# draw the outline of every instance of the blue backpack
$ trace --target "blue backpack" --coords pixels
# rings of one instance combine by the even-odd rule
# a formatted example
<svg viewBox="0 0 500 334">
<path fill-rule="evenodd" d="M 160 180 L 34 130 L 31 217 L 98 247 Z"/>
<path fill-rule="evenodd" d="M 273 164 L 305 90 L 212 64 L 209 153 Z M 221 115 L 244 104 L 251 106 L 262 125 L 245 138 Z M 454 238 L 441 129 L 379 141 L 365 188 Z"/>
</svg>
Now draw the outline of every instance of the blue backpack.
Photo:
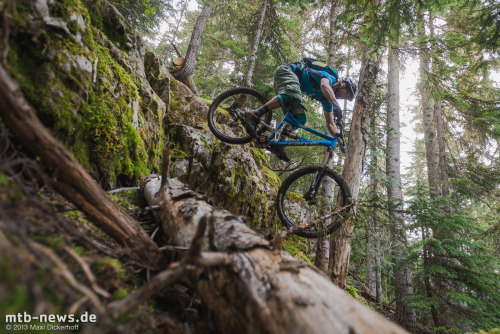
<svg viewBox="0 0 500 334">
<path fill-rule="evenodd" d="M 319 71 L 323 71 L 328 73 L 335 77 L 337 81 L 338 79 L 338 71 L 334 68 L 330 66 L 324 61 L 318 60 L 314 58 L 310 58 L 304 57 L 301 61 L 294 64 L 295 65 L 297 65 L 297 68 L 303 71 L 307 71 L 307 69 L 311 69 Z"/>
</svg>

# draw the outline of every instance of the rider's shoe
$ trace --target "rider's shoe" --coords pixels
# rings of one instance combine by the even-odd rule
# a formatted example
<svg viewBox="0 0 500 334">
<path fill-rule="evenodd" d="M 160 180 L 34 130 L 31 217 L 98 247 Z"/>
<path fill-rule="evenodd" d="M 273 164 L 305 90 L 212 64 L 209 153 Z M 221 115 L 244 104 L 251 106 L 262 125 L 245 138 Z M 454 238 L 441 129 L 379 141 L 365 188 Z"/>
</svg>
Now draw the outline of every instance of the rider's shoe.
<svg viewBox="0 0 500 334">
<path fill-rule="evenodd" d="M 290 161 L 290 157 L 287 154 L 284 147 L 285 146 L 271 145 L 266 148 L 270 151 L 270 152 L 274 154 L 281 160 L 285 162 L 289 162 Z"/>
<path fill-rule="evenodd" d="M 244 112 L 243 117 L 245 121 L 245 128 L 248 134 L 249 134 L 253 137 L 257 137 L 256 128 L 260 121 L 260 118 L 265 114 L 271 111 L 266 104 L 254 111 L 248 111 Z"/>
<path fill-rule="evenodd" d="M 260 120 L 260 118 L 254 114 L 254 111 L 245 111 L 242 115 L 245 121 L 245 128 L 248 134 L 255 138 L 256 135 L 256 129 L 258 124 Z"/>
</svg>

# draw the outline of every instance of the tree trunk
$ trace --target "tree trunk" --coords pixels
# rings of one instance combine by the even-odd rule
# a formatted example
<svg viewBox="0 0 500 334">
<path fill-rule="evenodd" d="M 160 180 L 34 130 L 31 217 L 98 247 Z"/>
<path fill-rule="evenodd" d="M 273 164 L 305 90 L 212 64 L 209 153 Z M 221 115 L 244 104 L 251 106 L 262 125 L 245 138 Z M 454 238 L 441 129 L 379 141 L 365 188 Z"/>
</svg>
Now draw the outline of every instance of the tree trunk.
<svg viewBox="0 0 500 334">
<path fill-rule="evenodd" d="M 419 53 L 420 67 L 420 80 L 419 87 L 422 103 L 422 113 L 424 132 L 424 139 L 426 154 L 428 178 L 431 194 L 431 198 L 435 199 L 440 196 L 439 185 L 439 157 L 437 144 L 436 131 L 433 108 L 433 102 L 430 96 L 430 89 L 428 81 L 429 66 L 430 62 L 426 43 L 421 48 Z M 422 14 L 418 14 L 420 23 L 421 21 L 421 26 L 418 30 L 419 37 L 421 40 L 425 40 L 425 36 L 424 19 Z"/>
<path fill-rule="evenodd" d="M 101 187 L 83 168 L 73 156 L 57 139 L 53 137 L 36 116 L 36 111 L 28 104 L 16 83 L 12 80 L 4 68 L 0 66 L 0 115 L 3 121 L 7 125 L 9 132 L 15 136 L 16 141 L 36 155 L 40 157 L 45 166 L 52 170 L 52 185 L 66 198 L 75 204 L 98 227 L 104 231 L 120 244 L 133 248 L 136 253 L 140 255 L 146 265 L 161 267 L 163 258 L 159 256 L 158 248 L 144 230 L 125 212 L 113 201 L 109 197 Z"/>
<path fill-rule="evenodd" d="M 329 54 L 328 63 L 331 66 L 335 66 L 336 64 L 337 40 L 336 37 L 336 32 L 335 28 L 337 20 L 339 8 L 339 0 L 331 0 L 330 23 L 329 37 L 328 50 L 328 56 Z"/>
<path fill-rule="evenodd" d="M 401 187 L 400 160 L 400 134 L 399 101 L 399 81 L 400 67 L 398 51 L 394 48 L 390 46 L 389 50 L 388 67 L 388 87 L 387 110 L 387 148 L 386 171 L 388 180 L 387 185 L 387 192 L 389 200 L 389 215 L 391 223 L 392 238 L 394 242 L 391 254 L 394 262 L 394 272 L 396 303 L 396 321 L 401 325 L 411 332 L 415 332 L 416 320 L 416 310 L 409 306 L 405 298 L 413 295 L 413 289 L 410 269 L 407 263 L 408 252 L 406 242 L 406 232 L 402 212 L 403 208 L 402 203 L 403 199 Z M 394 40 L 394 47 L 397 47 L 399 41 L 397 37 Z"/>
<path fill-rule="evenodd" d="M 209 18 L 211 13 L 214 6 L 214 2 L 208 1 L 203 7 L 201 12 L 197 19 L 196 23 L 193 30 L 188 48 L 186 55 L 185 60 L 181 69 L 173 73 L 173 76 L 178 80 L 186 84 L 188 87 L 193 86 L 190 81 L 186 81 L 193 75 L 196 62 L 196 59 L 201 42 L 203 31 Z"/>
<path fill-rule="evenodd" d="M 265 16 L 269 0 L 264 0 L 260 8 L 259 16 L 257 24 L 255 31 L 254 39 L 251 47 L 251 51 L 248 64 L 248 68 L 245 76 L 244 85 L 246 87 L 251 87 L 251 80 L 252 78 L 256 60 L 258 48 L 259 48 L 260 40 L 261 35 Z"/>
<path fill-rule="evenodd" d="M 329 238 L 326 236 L 319 236 L 316 241 L 316 249 L 315 266 L 324 273 L 328 273 L 329 261 Z M 332 193 L 333 179 L 327 178 L 322 181 L 322 192 L 321 196 L 324 197 L 326 202 L 330 202 L 335 194 Z M 333 161 L 331 161 L 328 167 L 333 169 Z M 325 129 L 325 134 L 331 135 L 326 127 Z M 324 153 L 325 156 L 330 153 L 325 148 Z M 321 211 L 321 215 L 329 213 Z M 323 223 L 327 224 L 330 222 L 326 221 Z"/>
<path fill-rule="evenodd" d="M 430 88 L 428 82 L 428 74 L 430 70 L 430 58 L 426 47 L 422 47 L 419 55 L 420 61 L 420 72 L 421 78 L 420 87 L 420 91 L 422 98 L 422 111 L 424 130 L 424 138 L 426 153 L 428 179 L 430 190 L 430 198 L 436 199 L 442 196 L 440 184 L 441 184 L 441 172 L 439 166 L 439 152 L 437 140 L 436 127 L 434 115 L 434 105 L 430 95 Z M 434 316 L 435 327 L 454 327 L 451 313 L 451 309 L 448 305 L 448 301 L 444 300 L 439 305 L 437 310 L 433 310 L 434 314 L 438 313 L 438 317 Z M 442 278 L 434 276 L 434 286 L 436 294 L 445 298 L 449 289 L 449 285 L 446 278 Z M 426 36 L 425 29 L 425 21 L 423 16 L 419 11 L 418 18 L 421 23 L 418 30 L 419 39 L 424 41 Z M 437 239 L 441 239 L 445 237 L 437 226 L 433 231 L 433 236 Z M 432 254 L 438 258 L 443 258 L 443 254 Z"/>
<path fill-rule="evenodd" d="M 329 238 L 322 236 L 317 238 L 316 243 L 316 255 L 314 264 L 320 271 L 324 273 L 328 273 L 329 255 Z"/>
<path fill-rule="evenodd" d="M 377 276 L 379 268 L 377 265 L 377 261 L 379 253 L 380 240 L 378 218 L 378 210 L 375 204 L 378 198 L 377 190 L 378 188 L 378 181 L 377 177 L 378 163 L 376 139 L 370 142 L 370 149 L 371 159 L 368 173 L 369 175 L 369 184 L 368 188 L 369 196 L 369 203 L 374 207 L 368 212 L 367 233 L 367 262 L 366 285 L 373 296 L 377 296 Z M 374 139 L 376 135 L 376 117 L 373 117 L 370 123 L 371 138 Z"/>
<path fill-rule="evenodd" d="M 382 257 L 383 253 L 381 247 L 381 242 L 380 238 L 377 238 L 375 248 L 377 251 L 376 257 L 376 261 L 375 265 L 377 269 L 376 272 L 376 303 L 381 306 L 383 305 L 383 301 L 382 274 Z M 381 226 L 377 225 L 377 232 L 380 237 L 380 227 Z"/>
<path fill-rule="evenodd" d="M 397 326 L 358 302 L 331 283 L 327 277 L 308 265 L 292 258 L 281 250 L 280 243 L 275 243 L 278 250 L 272 250 L 269 242 L 248 228 L 241 217 L 235 216 L 226 211 L 211 206 L 201 199 L 201 195 L 192 192 L 176 179 L 169 179 L 164 190 L 160 191 L 161 178 L 149 177 L 143 186 L 146 199 L 150 205 L 161 205 L 156 217 L 161 220 L 163 229 L 171 243 L 183 247 L 189 246 L 197 230 L 201 220 L 208 215 L 210 220 L 208 232 L 204 237 L 204 249 L 210 248 L 212 252 L 204 251 L 204 255 L 224 255 L 228 258 L 223 265 L 211 267 L 201 271 L 194 279 L 195 288 L 198 295 L 207 307 L 217 332 L 222 333 L 407 333 L 404 329 Z"/>
<path fill-rule="evenodd" d="M 366 147 L 369 140 L 370 121 L 373 116 L 372 107 L 374 100 L 376 89 L 376 81 L 380 65 L 380 57 L 376 54 L 369 55 L 367 51 L 363 58 L 362 66 L 359 83 L 359 93 L 356 99 L 348 142 L 348 151 L 345 161 L 342 175 L 350 188 L 353 200 L 358 198 L 361 177 L 365 156 Z M 353 223 L 354 217 L 352 214 L 337 231 L 331 236 L 330 243 L 330 250 L 329 273 L 332 280 L 341 288 L 345 288 L 347 276 L 351 246 L 351 238 L 354 228 Z"/>
<path fill-rule="evenodd" d="M 440 192 L 441 196 L 445 197 L 449 195 L 449 183 L 447 171 L 446 152 L 445 138 L 443 117 L 442 112 L 442 104 L 439 97 L 434 100 L 434 114 L 436 125 L 437 136 L 439 157 L 438 162 L 439 169 L 440 187 Z M 434 37 L 434 33 L 433 16 L 430 14 L 429 24 L 430 28 L 431 37 Z M 452 211 L 451 206 L 449 200 L 446 208 L 443 209 L 450 215 Z M 433 68 L 435 68 L 438 60 L 434 58 L 433 61 Z"/>
<path fill-rule="evenodd" d="M 330 251 L 330 242 L 329 238 L 323 237 L 317 238 L 317 248 L 315 262 L 315 266 L 321 270 L 326 273 L 328 272 Z M 338 8 L 337 4 L 338 0 L 333 0 L 330 15 L 330 22 L 329 45 L 329 54 L 328 61 L 331 66 L 334 66 L 335 60 L 336 45 L 335 30 L 335 26 L 338 14 Z M 322 189 L 328 190 L 332 189 L 332 179 L 326 179 L 322 181 L 329 184 L 323 184 Z M 334 194 L 322 194 L 329 200 L 330 200 Z M 325 133 L 332 136 L 327 129 L 325 126 Z M 333 160 L 328 167 L 333 169 Z M 328 150 L 324 149 L 324 155 L 328 154 Z"/>
</svg>

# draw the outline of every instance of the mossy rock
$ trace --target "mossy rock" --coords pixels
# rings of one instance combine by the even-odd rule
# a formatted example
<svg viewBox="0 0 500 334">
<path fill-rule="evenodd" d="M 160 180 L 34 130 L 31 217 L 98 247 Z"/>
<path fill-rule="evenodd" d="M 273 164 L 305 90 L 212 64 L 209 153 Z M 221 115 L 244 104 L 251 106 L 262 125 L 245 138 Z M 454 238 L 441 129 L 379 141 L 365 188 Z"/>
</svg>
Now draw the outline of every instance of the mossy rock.
<svg viewBox="0 0 500 334">
<path fill-rule="evenodd" d="M 129 29 L 120 14 L 105 2 L 91 4 L 76 0 L 42 3 L 38 6 L 31 6 L 29 1 L 21 1 L 16 4 L 16 11 L 11 13 L 13 17 L 9 42 L 8 69 L 10 74 L 18 84 L 28 101 L 37 111 L 39 118 L 74 155 L 87 171 L 106 188 L 139 183 L 145 176 L 158 171 L 165 139 L 163 120 L 167 110 L 165 102 L 155 93 L 155 89 L 164 91 L 169 89 L 170 81 L 166 67 L 157 59 L 153 59 L 153 51 L 144 52 L 147 48 L 136 33 Z M 155 77 L 150 79 L 146 76 L 144 68 Z M 56 26 L 47 24 L 47 22 L 57 22 Z"/>
</svg>

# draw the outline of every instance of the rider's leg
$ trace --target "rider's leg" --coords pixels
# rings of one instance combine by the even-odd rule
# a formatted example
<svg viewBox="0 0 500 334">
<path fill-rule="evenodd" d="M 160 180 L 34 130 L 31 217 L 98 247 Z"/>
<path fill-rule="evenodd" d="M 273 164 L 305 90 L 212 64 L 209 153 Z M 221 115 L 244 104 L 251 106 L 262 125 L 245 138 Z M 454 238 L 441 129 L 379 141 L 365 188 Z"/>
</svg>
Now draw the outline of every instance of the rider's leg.
<svg viewBox="0 0 500 334">
<path fill-rule="evenodd" d="M 307 119 L 306 115 L 302 106 L 292 107 L 287 109 L 292 115 L 296 121 L 303 125 L 306 123 Z M 287 162 L 291 160 L 286 152 L 285 146 L 279 145 L 269 145 L 268 147 L 269 151 L 276 155 L 279 159 Z M 282 132 L 278 138 L 278 141 L 282 141 L 286 140 L 287 134 L 292 132 L 296 127 L 288 123 L 286 123 Z"/>
<path fill-rule="evenodd" d="M 247 124 L 246 129 L 251 135 L 255 135 L 255 130 L 260 118 L 265 114 L 281 106 L 284 111 L 290 102 L 299 104 L 301 96 L 300 84 L 298 79 L 294 72 L 291 70 L 289 65 L 285 64 L 278 67 L 274 73 L 274 84 L 277 95 L 263 106 L 257 110 L 248 112 L 244 115 Z"/>
<path fill-rule="evenodd" d="M 248 111 L 243 115 L 245 119 L 246 124 L 245 124 L 247 132 L 254 137 L 256 134 L 256 128 L 259 121 L 262 116 L 269 112 L 279 107 L 280 105 L 277 97 L 275 97 L 269 101 L 261 107 L 253 111 Z"/>
</svg>

